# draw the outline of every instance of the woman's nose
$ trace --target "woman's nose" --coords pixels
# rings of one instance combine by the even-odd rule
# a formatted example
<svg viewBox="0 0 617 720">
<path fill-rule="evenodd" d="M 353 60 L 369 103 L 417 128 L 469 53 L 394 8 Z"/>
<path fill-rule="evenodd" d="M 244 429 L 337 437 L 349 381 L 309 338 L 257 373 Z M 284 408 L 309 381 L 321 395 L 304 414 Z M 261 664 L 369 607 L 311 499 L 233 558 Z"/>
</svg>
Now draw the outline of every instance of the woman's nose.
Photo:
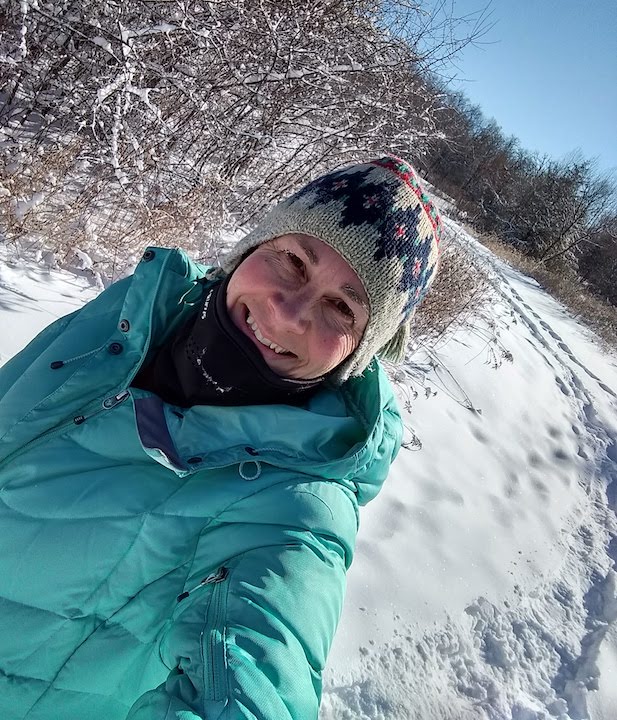
<svg viewBox="0 0 617 720">
<path fill-rule="evenodd" d="M 287 330 L 300 333 L 305 331 L 309 322 L 310 304 L 310 299 L 307 293 L 303 292 L 292 293 L 276 292 L 272 297 L 271 301 L 273 308 L 277 324 L 278 323 Z"/>
</svg>

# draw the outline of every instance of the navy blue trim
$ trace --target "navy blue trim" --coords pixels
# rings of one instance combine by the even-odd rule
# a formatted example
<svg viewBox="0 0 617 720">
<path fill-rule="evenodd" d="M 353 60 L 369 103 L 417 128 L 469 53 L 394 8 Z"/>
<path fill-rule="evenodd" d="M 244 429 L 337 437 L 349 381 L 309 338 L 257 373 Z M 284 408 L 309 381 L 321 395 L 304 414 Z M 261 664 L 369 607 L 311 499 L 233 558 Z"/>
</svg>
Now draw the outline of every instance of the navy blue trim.
<svg viewBox="0 0 617 720">
<path fill-rule="evenodd" d="M 187 469 L 185 464 L 178 455 L 173 441 L 169 432 L 164 412 L 164 403 L 158 396 L 153 395 L 135 400 L 135 411 L 137 427 L 142 445 L 146 448 L 160 450 L 173 464 L 182 469 Z"/>
</svg>

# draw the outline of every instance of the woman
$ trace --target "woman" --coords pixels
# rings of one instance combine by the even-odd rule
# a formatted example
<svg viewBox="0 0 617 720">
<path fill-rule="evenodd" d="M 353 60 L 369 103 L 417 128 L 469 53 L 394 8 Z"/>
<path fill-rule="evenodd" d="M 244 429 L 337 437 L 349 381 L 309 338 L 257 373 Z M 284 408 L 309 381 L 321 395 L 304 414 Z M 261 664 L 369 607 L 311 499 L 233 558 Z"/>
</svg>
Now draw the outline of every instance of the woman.
<svg viewBox="0 0 617 720">
<path fill-rule="evenodd" d="M 374 355 L 397 359 L 404 352 L 410 317 L 435 276 L 440 221 L 410 167 L 402 161 L 389 157 L 322 176 L 279 205 L 225 258 L 222 270 L 203 269 L 178 250 L 148 249 L 132 276 L 116 283 L 80 310 L 54 323 L 0 370 L 0 716 L 5 720 L 213 719 L 308 720 L 317 718 L 323 669 L 342 607 L 346 572 L 352 560 L 359 506 L 376 496 L 401 443 L 401 422 L 389 384 Z"/>
</svg>

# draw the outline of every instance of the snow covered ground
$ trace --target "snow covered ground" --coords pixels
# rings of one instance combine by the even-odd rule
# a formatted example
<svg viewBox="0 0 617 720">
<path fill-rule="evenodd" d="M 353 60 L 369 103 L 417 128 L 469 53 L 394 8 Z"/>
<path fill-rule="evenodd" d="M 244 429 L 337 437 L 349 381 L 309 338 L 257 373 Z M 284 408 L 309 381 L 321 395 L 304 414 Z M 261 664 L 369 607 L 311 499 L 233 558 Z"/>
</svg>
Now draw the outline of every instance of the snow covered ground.
<svg viewBox="0 0 617 720">
<path fill-rule="evenodd" d="M 495 279 L 495 300 L 489 311 L 430 352 L 418 353 L 398 374 L 397 385 L 408 429 L 406 448 L 401 450 L 382 494 L 363 510 L 356 558 L 350 573 L 344 613 L 327 670 L 320 720 L 541 720 L 617 719 L 617 577 L 613 568 L 617 555 L 617 358 L 601 350 L 592 337 L 532 281 L 497 260 L 450 221 L 450 230 L 474 252 L 484 253 Z M 98 292 L 89 279 L 28 262 L 13 260 L 0 254 L 0 363 L 4 362 L 50 321 L 80 306 Z"/>
</svg>

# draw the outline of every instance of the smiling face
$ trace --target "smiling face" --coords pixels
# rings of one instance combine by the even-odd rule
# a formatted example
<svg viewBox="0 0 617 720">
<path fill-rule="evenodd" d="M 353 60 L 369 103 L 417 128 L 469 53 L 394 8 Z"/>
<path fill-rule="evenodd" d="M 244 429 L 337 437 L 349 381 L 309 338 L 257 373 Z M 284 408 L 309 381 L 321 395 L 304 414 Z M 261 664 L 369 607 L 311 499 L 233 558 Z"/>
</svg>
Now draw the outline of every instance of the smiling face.
<svg viewBox="0 0 617 720">
<path fill-rule="evenodd" d="M 358 346 L 369 318 L 367 295 L 360 280 L 349 264 L 330 246 L 313 237 L 299 234 L 288 234 L 262 244 L 240 263 L 229 279 L 226 300 L 228 312 L 235 325 L 253 341 L 272 370 L 285 378 L 310 379 L 320 377 L 342 363 Z"/>
</svg>

